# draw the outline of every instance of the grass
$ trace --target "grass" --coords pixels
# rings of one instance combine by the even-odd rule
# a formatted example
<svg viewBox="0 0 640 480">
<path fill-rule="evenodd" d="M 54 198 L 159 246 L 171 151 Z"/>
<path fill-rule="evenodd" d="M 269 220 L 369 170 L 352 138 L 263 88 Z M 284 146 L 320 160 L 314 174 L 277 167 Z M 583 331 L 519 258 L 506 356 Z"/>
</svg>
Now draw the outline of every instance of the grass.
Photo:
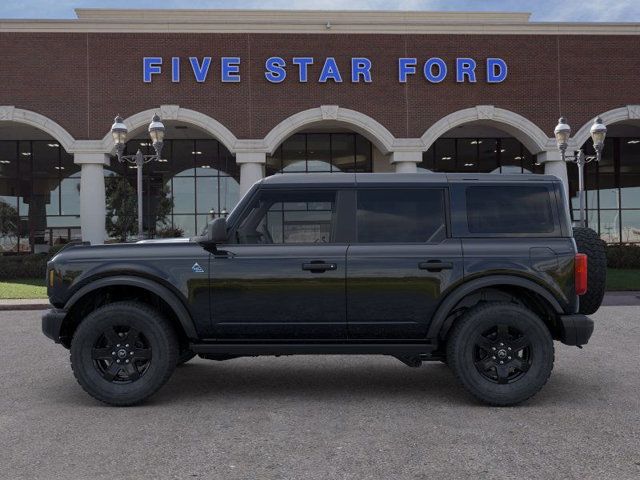
<svg viewBox="0 0 640 480">
<path fill-rule="evenodd" d="M 11 281 L 0 281 L 0 299 L 34 299 L 47 298 L 46 292 L 45 279 L 22 279 Z M 608 269 L 606 291 L 627 291 L 631 290 L 640 291 L 640 270 L 636 269 Z"/>
<path fill-rule="evenodd" d="M 607 274 L 606 291 L 627 291 L 631 290 L 640 291 L 640 270 L 636 269 L 608 269 Z"/>
<path fill-rule="evenodd" d="M 0 281 L 0 299 L 42 299 L 47 298 L 45 280 L 40 278 L 36 279 L 18 279 L 11 281 Z"/>
</svg>

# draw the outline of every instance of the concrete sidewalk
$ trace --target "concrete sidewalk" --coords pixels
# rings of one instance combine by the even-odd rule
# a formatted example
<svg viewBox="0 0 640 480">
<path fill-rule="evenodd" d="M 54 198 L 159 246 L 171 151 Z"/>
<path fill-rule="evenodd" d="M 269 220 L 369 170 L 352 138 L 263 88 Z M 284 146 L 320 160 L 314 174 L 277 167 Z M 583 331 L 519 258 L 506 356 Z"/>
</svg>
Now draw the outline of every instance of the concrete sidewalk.
<svg viewBox="0 0 640 480">
<path fill-rule="evenodd" d="M 48 299 L 7 299 L 5 300 L 0 300 L 0 311 L 19 310 L 43 310 L 52 308 Z M 602 306 L 640 306 L 640 291 L 628 291 L 624 292 L 606 292 Z"/>
</svg>

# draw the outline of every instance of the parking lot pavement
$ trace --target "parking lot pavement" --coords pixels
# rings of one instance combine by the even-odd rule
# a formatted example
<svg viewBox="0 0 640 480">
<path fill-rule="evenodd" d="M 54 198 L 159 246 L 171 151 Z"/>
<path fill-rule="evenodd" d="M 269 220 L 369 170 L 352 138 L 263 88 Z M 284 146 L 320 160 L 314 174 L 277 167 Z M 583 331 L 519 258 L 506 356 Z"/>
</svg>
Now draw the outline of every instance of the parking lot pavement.
<svg viewBox="0 0 640 480">
<path fill-rule="evenodd" d="M 476 403 L 464 392 L 444 365 L 434 362 L 412 370 L 393 358 L 356 356 L 249 358 L 218 362 L 197 359 L 177 370 L 168 384 L 146 404 L 131 408 L 106 407 L 86 395 L 73 379 L 67 351 L 41 336 L 38 312 L 0 312 L 0 478 L 100 478 L 327 479 L 525 478 L 530 479 L 573 478 L 640 478 L 640 307 L 604 307 L 593 317 L 597 323 L 594 339 L 582 350 L 557 344 L 555 372 L 542 392 L 521 407 L 491 408 Z"/>
</svg>

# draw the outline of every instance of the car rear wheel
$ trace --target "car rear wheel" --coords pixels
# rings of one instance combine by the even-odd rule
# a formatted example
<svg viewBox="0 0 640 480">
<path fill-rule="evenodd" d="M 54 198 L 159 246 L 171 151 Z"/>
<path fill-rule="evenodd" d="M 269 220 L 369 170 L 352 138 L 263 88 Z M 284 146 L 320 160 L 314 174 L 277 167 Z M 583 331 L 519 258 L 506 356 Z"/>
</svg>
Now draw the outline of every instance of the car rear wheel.
<svg viewBox="0 0 640 480">
<path fill-rule="evenodd" d="M 553 340 L 547 327 L 533 312 L 519 305 L 510 303 L 488 303 L 470 309 L 454 326 L 447 344 L 447 362 L 461 383 L 470 393 L 483 402 L 497 406 L 506 406 L 520 403 L 535 395 L 546 383 L 552 371 L 554 360 Z"/>
<path fill-rule="evenodd" d="M 136 302 L 118 302 L 104 306 L 89 314 L 78 326 L 71 343 L 71 364 L 75 377 L 84 390 L 95 398 L 105 403 L 118 406 L 132 405 L 140 402 L 152 395 L 167 381 L 175 368 L 178 356 L 178 344 L 174 330 L 166 319 L 148 305 Z"/>
</svg>

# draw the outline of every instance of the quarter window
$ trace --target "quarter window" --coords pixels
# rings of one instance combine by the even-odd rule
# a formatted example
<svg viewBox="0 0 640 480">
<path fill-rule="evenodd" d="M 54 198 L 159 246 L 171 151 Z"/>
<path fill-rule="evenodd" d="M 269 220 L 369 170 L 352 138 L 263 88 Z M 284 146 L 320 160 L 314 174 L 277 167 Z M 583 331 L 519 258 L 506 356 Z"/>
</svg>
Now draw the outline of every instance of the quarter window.
<svg viewBox="0 0 640 480">
<path fill-rule="evenodd" d="M 334 241 L 333 226 L 335 222 L 335 191 L 323 191 L 293 192 L 275 191 L 273 192 L 262 192 L 245 218 L 238 229 L 237 237 L 238 243 L 247 244 L 304 244 L 329 243 Z"/>
<path fill-rule="evenodd" d="M 555 228 L 549 193 L 546 187 L 538 186 L 521 186 L 486 186 L 468 187 L 466 191 L 467 219 L 470 233 L 489 234 L 514 233 L 549 233 L 554 232 Z"/>
<path fill-rule="evenodd" d="M 357 211 L 357 237 L 359 243 L 436 243 L 442 241 L 446 236 L 444 205 L 444 191 L 440 189 L 400 189 L 394 190 L 386 189 L 374 190 L 358 190 Z"/>
</svg>

